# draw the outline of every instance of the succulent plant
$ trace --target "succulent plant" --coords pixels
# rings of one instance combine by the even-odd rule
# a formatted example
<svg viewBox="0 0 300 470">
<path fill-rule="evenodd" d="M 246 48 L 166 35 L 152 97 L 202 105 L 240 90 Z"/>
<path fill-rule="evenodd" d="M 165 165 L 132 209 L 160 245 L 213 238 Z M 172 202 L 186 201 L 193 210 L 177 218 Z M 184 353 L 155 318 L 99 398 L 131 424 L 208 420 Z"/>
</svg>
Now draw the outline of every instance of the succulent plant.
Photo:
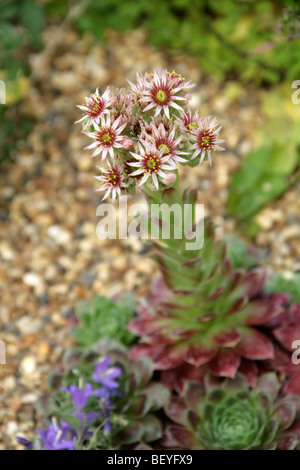
<svg viewBox="0 0 300 470">
<path fill-rule="evenodd" d="M 264 295 L 265 274 L 258 270 L 233 269 L 227 256 L 225 242 L 214 240 L 214 225 L 209 218 L 204 221 L 204 243 L 202 248 L 193 251 L 185 249 L 185 240 L 160 240 L 156 245 L 155 257 L 163 274 L 163 282 L 155 284 L 153 292 L 138 309 L 136 317 L 132 319 L 128 326 L 129 330 L 140 336 L 140 342 L 132 348 L 131 356 L 135 359 L 145 355 L 153 359 L 155 369 L 162 370 L 172 369 L 186 363 L 196 367 L 209 363 L 210 371 L 220 376 L 234 377 L 243 360 L 260 360 L 274 358 L 273 342 L 262 332 L 261 327 L 283 311 L 283 306 L 276 295 Z M 162 202 L 186 204 L 195 204 L 196 193 L 189 191 L 182 195 L 172 187 L 162 194 Z"/>
<path fill-rule="evenodd" d="M 285 393 L 291 393 L 300 395 L 300 360 L 299 356 L 300 352 L 300 303 L 293 302 L 291 303 L 287 302 L 289 296 L 285 296 L 286 301 L 286 307 L 284 312 L 269 322 L 268 326 L 274 339 L 274 358 L 268 361 L 267 364 L 270 369 L 278 371 L 286 377 L 284 388 Z"/>
<path fill-rule="evenodd" d="M 163 441 L 163 445 L 168 446 L 176 445 L 186 449 L 229 450 L 292 450 L 299 447 L 300 439 L 300 398 L 290 395 L 280 396 L 280 385 L 275 373 L 266 373 L 259 377 L 256 389 L 250 389 L 245 377 L 239 373 L 235 379 L 227 379 L 222 382 L 208 378 L 201 384 L 194 382 L 186 382 L 183 398 L 173 397 L 164 409 L 169 418 L 179 424 L 171 424 L 167 427 Z"/>
<path fill-rule="evenodd" d="M 91 301 L 82 301 L 77 304 L 76 311 L 76 315 L 80 323 L 71 330 L 72 337 L 76 340 L 76 342 L 84 347 L 90 347 L 102 339 L 110 337 L 126 345 L 133 343 L 135 338 L 132 334 L 125 329 L 128 322 L 134 314 L 135 306 L 135 302 L 132 295 L 124 295 L 118 299 L 110 299 L 103 296 L 95 296 Z"/>
</svg>

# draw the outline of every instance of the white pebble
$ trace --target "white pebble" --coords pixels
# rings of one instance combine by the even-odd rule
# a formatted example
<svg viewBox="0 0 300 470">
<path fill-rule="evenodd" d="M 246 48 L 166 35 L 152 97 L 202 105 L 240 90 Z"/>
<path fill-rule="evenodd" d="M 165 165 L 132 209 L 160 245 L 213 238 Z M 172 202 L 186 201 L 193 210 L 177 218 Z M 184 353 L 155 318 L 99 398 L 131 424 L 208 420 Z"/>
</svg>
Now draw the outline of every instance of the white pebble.
<svg viewBox="0 0 300 470">
<path fill-rule="evenodd" d="M 20 364 L 20 370 L 23 375 L 27 375 L 31 374 L 35 371 L 36 367 L 36 359 L 32 356 L 25 356 L 22 360 Z"/>
<path fill-rule="evenodd" d="M 16 433 L 18 429 L 18 427 L 17 423 L 13 421 L 8 421 L 6 425 L 7 429 L 7 433 L 10 435 L 12 435 Z"/>
<path fill-rule="evenodd" d="M 71 241 L 71 236 L 70 232 L 63 228 L 57 225 L 53 225 L 48 228 L 47 233 L 51 239 L 55 242 L 60 245 L 64 245 L 70 243 Z"/>
<path fill-rule="evenodd" d="M 26 285 L 34 287 L 36 287 L 42 283 L 42 281 L 41 277 L 37 274 L 33 272 L 26 272 L 23 277 L 23 281 Z"/>
</svg>

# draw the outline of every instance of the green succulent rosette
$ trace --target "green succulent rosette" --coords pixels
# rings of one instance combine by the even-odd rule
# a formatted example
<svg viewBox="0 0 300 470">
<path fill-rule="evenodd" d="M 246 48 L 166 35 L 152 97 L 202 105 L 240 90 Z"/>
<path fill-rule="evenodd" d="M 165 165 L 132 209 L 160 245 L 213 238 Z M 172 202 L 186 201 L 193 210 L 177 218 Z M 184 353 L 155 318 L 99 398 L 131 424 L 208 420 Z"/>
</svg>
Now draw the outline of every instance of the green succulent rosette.
<svg viewBox="0 0 300 470">
<path fill-rule="evenodd" d="M 177 446 L 190 449 L 206 450 L 292 450 L 299 447 L 300 437 L 300 402 L 298 397 L 292 395 L 280 396 L 280 384 L 275 373 L 270 372 L 261 376 L 255 389 L 250 388 L 244 376 L 240 374 L 233 380 L 227 379 L 222 382 L 210 378 L 202 384 L 194 382 L 186 382 L 183 398 L 173 397 L 165 409 L 169 418 L 179 424 L 170 424 L 165 432 L 164 445 Z"/>
</svg>

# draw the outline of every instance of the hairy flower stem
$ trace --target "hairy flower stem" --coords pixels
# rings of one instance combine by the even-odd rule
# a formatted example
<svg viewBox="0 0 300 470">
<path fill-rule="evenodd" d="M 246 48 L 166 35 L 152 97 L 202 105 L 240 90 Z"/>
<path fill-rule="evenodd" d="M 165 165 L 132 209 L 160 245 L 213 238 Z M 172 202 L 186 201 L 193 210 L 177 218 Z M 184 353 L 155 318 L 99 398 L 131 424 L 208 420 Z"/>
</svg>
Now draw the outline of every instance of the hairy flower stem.
<svg viewBox="0 0 300 470">
<path fill-rule="evenodd" d="M 154 259 L 158 262 L 164 278 L 165 283 L 176 295 L 176 301 L 171 303 L 173 314 L 173 322 L 177 316 L 178 325 L 198 330 L 200 317 L 205 322 L 212 321 L 204 327 L 202 323 L 201 330 L 203 334 L 211 325 L 217 313 L 218 321 L 232 308 L 240 293 L 237 281 L 237 273 L 233 273 L 226 257 L 226 251 L 224 243 L 215 243 L 213 239 L 214 227 L 210 219 L 205 220 L 204 235 L 204 244 L 195 249 L 187 249 L 187 245 L 192 241 L 186 237 L 186 232 L 192 228 L 200 230 L 200 225 L 203 221 L 195 225 L 195 217 L 196 191 L 186 191 L 182 194 L 179 188 L 178 179 L 172 188 L 167 188 L 162 192 L 146 190 L 148 204 L 151 211 L 153 204 L 165 204 L 169 210 L 170 220 L 170 238 L 163 237 L 162 226 L 168 222 L 163 217 L 163 211 L 159 211 L 159 218 L 151 219 L 149 225 L 151 230 L 153 224 L 159 227 L 159 239 L 155 241 Z M 184 216 L 188 218 L 187 210 L 190 214 L 190 225 L 187 230 L 183 225 Z M 174 237 L 174 230 L 182 225 L 181 238 Z M 234 314 L 225 323 L 234 325 Z M 175 203 L 179 212 L 172 212 L 172 207 Z M 226 301 L 220 302 L 219 297 L 223 295 Z"/>
</svg>

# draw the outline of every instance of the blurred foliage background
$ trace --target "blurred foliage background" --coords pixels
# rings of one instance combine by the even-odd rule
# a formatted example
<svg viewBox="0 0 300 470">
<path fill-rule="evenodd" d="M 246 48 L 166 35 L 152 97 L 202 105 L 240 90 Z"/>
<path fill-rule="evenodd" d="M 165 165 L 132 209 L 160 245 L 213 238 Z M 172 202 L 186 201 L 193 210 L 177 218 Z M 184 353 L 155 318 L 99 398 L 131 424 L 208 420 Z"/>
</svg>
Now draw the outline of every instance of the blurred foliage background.
<svg viewBox="0 0 300 470">
<path fill-rule="evenodd" d="M 195 58 L 204 72 L 222 84 L 231 83 L 227 91 L 233 97 L 239 95 L 240 89 L 250 83 L 269 90 L 262 104 L 266 117 L 265 124 L 257 136 L 257 149 L 245 158 L 231 182 L 227 207 L 229 214 L 238 220 L 242 231 L 251 236 L 257 234 L 258 226 L 252 221 L 255 214 L 265 205 L 281 195 L 299 180 L 299 158 L 300 134 L 299 130 L 300 108 L 291 103 L 292 83 L 300 77 L 300 3 L 296 0 L 237 0 L 100 0 L 69 1 L 57 0 L 2 0 L 0 4 L 0 79 L 6 83 L 6 104 L 0 105 L 0 164 L 12 155 L 19 139 L 24 139 L 32 124 L 32 118 L 20 113 L 20 104 L 30 85 L 30 65 L 28 61 L 28 51 L 40 51 L 43 46 L 41 35 L 45 25 L 57 20 L 62 21 L 72 12 L 76 11 L 69 19 L 80 34 L 90 33 L 100 41 L 105 41 L 107 30 L 124 31 L 142 27 L 146 30 L 150 43 L 175 54 L 183 52 Z"/>
</svg>

